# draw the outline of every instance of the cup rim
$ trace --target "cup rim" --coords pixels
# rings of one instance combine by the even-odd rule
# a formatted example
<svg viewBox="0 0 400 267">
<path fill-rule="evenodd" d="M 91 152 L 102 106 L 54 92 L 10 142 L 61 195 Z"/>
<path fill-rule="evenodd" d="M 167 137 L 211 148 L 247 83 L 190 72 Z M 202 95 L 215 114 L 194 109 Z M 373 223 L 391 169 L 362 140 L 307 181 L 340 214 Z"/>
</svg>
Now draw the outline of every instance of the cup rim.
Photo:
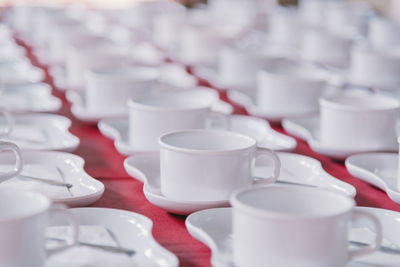
<svg viewBox="0 0 400 267">
<path fill-rule="evenodd" d="M 350 212 L 352 208 L 354 208 L 356 204 L 354 199 L 322 188 L 314 188 L 297 185 L 286 185 L 272 184 L 270 185 L 248 186 L 248 187 L 239 189 L 235 191 L 231 194 L 230 201 L 232 207 L 254 216 L 274 219 L 283 220 L 306 220 L 325 219 L 338 217 Z M 301 190 L 302 192 L 322 194 L 335 197 L 340 198 L 348 202 L 350 209 L 341 209 L 340 211 L 332 212 L 328 214 L 306 214 L 308 215 L 300 214 L 296 214 L 282 213 L 275 211 L 271 211 L 246 204 L 240 201 L 239 198 L 240 194 L 242 194 L 258 190 L 265 190 L 269 188 L 278 188 L 290 190 L 292 189 L 297 191 Z"/>
<path fill-rule="evenodd" d="M 266 67 L 258 70 L 257 73 L 258 78 L 267 76 L 268 77 L 283 79 L 286 81 L 297 82 L 301 82 L 327 84 L 327 78 L 324 70 L 317 67 L 311 65 L 307 65 L 299 63 L 300 62 L 293 61 L 294 64 L 298 64 L 296 67 L 297 71 L 301 70 L 305 67 L 309 69 L 307 71 L 311 74 L 310 76 L 306 75 L 295 75 L 285 72 L 281 72 L 274 68 L 270 67 Z M 280 64 L 282 63 L 277 63 Z"/>
<path fill-rule="evenodd" d="M 337 94 L 327 97 L 323 97 L 319 99 L 319 104 L 321 108 L 323 107 L 337 110 L 348 111 L 358 112 L 375 111 L 388 111 L 398 109 L 400 109 L 400 101 L 394 98 L 387 96 L 375 94 L 371 95 L 352 96 L 346 95 Z M 391 102 L 390 105 L 370 106 L 365 106 L 361 107 L 337 102 L 334 100 L 345 98 L 356 98 L 360 99 L 365 98 L 370 98 L 373 96 L 374 99 L 377 99 L 382 102 L 384 101 Z"/>
<path fill-rule="evenodd" d="M 226 130 L 219 130 L 197 129 L 193 129 L 189 130 L 184 130 L 174 131 L 162 134 L 159 138 L 158 141 L 160 148 L 161 148 L 173 151 L 194 154 L 216 154 L 237 153 L 242 152 L 248 150 L 257 146 L 257 141 L 253 138 L 249 136 L 242 134 Z M 251 143 L 250 145 L 237 148 L 226 149 L 222 150 L 222 149 L 205 150 L 186 148 L 176 146 L 165 143 L 163 139 L 167 138 L 169 136 L 174 135 L 187 134 L 192 133 L 201 133 L 222 134 L 226 134 L 228 135 L 248 139 Z"/>
<path fill-rule="evenodd" d="M 0 224 L 3 223 L 11 222 L 31 218 L 35 216 L 44 212 L 49 209 L 52 203 L 50 199 L 44 195 L 42 194 L 30 191 L 23 191 L 25 190 L 11 192 L 8 190 L 4 189 L 0 189 L 0 194 L 3 195 L 9 195 L 16 196 L 14 195 L 24 196 L 28 195 L 36 198 L 40 201 L 43 201 L 44 205 L 36 210 L 32 211 L 26 212 L 26 214 L 11 216 L 10 218 L 0 219 Z"/>
</svg>

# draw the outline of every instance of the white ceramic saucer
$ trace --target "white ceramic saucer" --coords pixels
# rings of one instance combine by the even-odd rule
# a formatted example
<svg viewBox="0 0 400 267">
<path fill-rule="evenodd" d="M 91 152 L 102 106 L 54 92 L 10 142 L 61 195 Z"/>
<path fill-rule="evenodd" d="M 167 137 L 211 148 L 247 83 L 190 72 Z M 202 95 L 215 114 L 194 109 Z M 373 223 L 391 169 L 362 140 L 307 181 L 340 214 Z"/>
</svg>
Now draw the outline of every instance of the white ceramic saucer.
<svg viewBox="0 0 400 267">
<path fill-rule="evenodd" d="M 13 114 L 14 126 L 12 131 L 9 137 L 0 137 L 1 140 L 14 142 L 23 150 L 55 150 L 69 152 L 73 152 L 78 146 L 80 142 L 78 137 L 71 134 L 68 130 L 72 122 L 67 118 L 59 115 L 39 113 L 37 114 Z M 6 121 L 4 117 L 0 119 L 0 128 L 6 127 Z"/>
<path fill-rule="evenodd" d="M 398 153 L 365 153 L 363 154 L 354 155 L 346 159 L 345 164 L 347 169 L 353 176 L 358 178 L 380 188 L 387 193 L 390 198 L 395 202 L 400 204 L 400 191 L 397 187 L 398 167 L 399 156 Z"/>
<path fill-rule="evenodd" d="M 186 222 L 186 226 L 190 234 L 196 239 L 203 243 L 210 248 L 212 252 L 211 261 L 212 266 L 219 267 L 234 267 L 232 260 L 232 208 L 217 208 L 197 212 L 187 217 Z M 378 217 L 383 226 L 383 232 L 384 240 L 395 247 L 400 247 L 400 236 L 398 230 L 400 226 L 400 213 L 382 209 L 356 207 L 355 209 L 364 211 L 373 214 Z M 373 254 L 360 258 L 355 261 L 348 264 L 347 267 L 392 267 L 399 266 L 400 258 L 400 254 L 395 255 L 378 251 Z M 351 232 L 351 240 L 357 241 L 363 239 L 362 235 L 370 236 L 372 231 L 367 221 L 359 220 L 352 226 L 357 229 Z"/>
<path fill-rule="evenodd" d="M 186 215 L 199 210 L 218 207 L 225 207 L 229 206 L 229 200 L 219 201 L 208 201 L 186 202 L 171 200 L 162 195 L 160 187 L 159 152 L 148 152 L 146 153 L 139 153 L 126 159 L 124 163 L 124 167 L 128 174 L 144 183 L 143 191 L 147 199 L 153 204 L 169 212 L 179 214 Z M 324 171 L 319 161 L 302 155 L 290 153 L 280 152 L 278 154 L 282 164 L 281 174 L 279 181 L 284 182 L 302 184 L 324 188 L 353 197 L 357 194 L 354 187 L 331 176 Z M 256 163 L 255 176 L 269 176 L 272 171 L 272 164 L 269 165 L 268 159 L 260 158 Z"/>
<path fill-rule="evenodd" d="M 22 173 L 22 175 L 53 180 L 58 182 L 69 183 L 73 185 L 69 190 L 65 187 L 50 185 L 32 180 L 19 177 L 15 177 L 0 184 L 0 187 L 7 187 L 11 190 L 21 189 L 39 192 L 49 197 L 54 203 L 61 203 L 72 207 L 81 206 L 86 206 L 91 204 L 98 200 L 102 195 L 104 191 L 104 185 L 100 182 L 87 174 L 84 170 L 84 160 L 80 157 L 73 154 L 63 152 L 41 151 L 24 151 L 23 154 L 24 167 Z M 0 154 L 0 168 L 8 169 L 13 167 L 15 160 L 13 154 L 8 152 L 4 152 Z"/>
<path fill-rule="evenodd" d="M 317 115 L 313 115 L 296 118 L 285 119 L 282 121 L 282 125 L 286 132 L 290 134 L 300 138 L 306 140 L 309 145 L 311 149 L 320 154 L 339 160 L 343 160 L 352 155 L 367 152 L 374 152 L 367 150 L 362 150 L 349 148 L 345 150 L 343 149 L 338 149 L 321 143 L 319 139 L 320 123 L 320 119 L 318 113 Z M 398 146 L 396 145 L 389 151 L 398 151 Z"/>
<path fill-rule="evenodd" d="M 296 148 L 297 144 L 294 138 L 281 134 L 272 129 L 266 121 L 261 119 L 247 116 L 237 115 L 231 115 L 230 124 L 231 128 L 230 130 L 254 137 L 258 142 L 258 146 L 272 149 L 276 151 L 292 151 Z M 119 118 L 115 119 L 111 119 L 101 120 L 98 125 L 100 132 L 107 137 L 115 140 L 115 147 L 121 154 L 130 155 L 140 152 L 145 152 L 143 151 L 139 151 L 130 145 L 129 138 L 129 122 L 128 118 Z"/>
<path fill-rule="evenodd" d="M 51 87 L 44 83 L 25 83 L 23 84 L 5 84 L 0 99 L 0 106 L 6 109 L 11 112 L 54 112 L 60 109 L 62 104 L 61 100 L 51 94 Z"/>
<path fill-rule="evenodd" d="M 60 90 L 67 90 L 68 87 L 66 82 L 65 67 L 59 64 L 60 65 L 49 65 L 48 67 L 48 71 L 53 80 L 54 85 Z"/>
<path fill-rule="evenodd" d="M 0 62 L 0 77 L 2 77 L 3 82 L 12 83 L 32 83 L 41 82 L 45 78 L 45 74 L 43 70 L 39 68 L 34 66 L 26 59 L 21 59 L 23 60 L 19 60 L 8 62 Z"/>
<path fill-rule="evenodd" d="M 178 267 L 179 261 L 177 257 L 172 253 L 164 248 L 158 243 L 154 239 L 152 232 L 153 223 L 150 219 L 137 213 L 117 209 L 97 208 L 74 208 L 70 210 L 73 214 L 79 225 L 96 225 L 105 227 L 110 232 L 112 237 L 120 247 L 130 249 L 136 252 L 132 257 L 132 267 L 137 266 L 168 267 Z M 61 226 L 67 224 L 60 217 L 59 221 L 52 222 L 52 226 Z"/>
<path fill-rule="evenodd" d="M 229 100 L 238 105 L 243 106 L 250 115 L 264 118 L 271 122 L 276 123 L 280 123 L 283 118 L 303 116 L 307 114 L 317 113 L 317 110 L 306 113 L 300 113 L 297 111 L 291 111 L 288 106 L 284 113 L 272 113 L 268 111 L 264 111 L 255 104 L 256 100 L 255 92 L 251 91 L 246 91 L 230 90 L 226 93 Z"/>
</svg>

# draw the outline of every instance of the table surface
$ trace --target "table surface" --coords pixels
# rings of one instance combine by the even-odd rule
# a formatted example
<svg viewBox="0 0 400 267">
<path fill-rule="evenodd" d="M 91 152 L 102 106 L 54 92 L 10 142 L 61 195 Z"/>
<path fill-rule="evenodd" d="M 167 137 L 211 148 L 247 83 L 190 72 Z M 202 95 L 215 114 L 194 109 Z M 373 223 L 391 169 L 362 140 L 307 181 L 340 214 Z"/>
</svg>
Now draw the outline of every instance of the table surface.
<svg viewBox="0 0 400 267">
<path fill-rule="evenodd" d="M 123 162 L 126 157 L 118 153 L 114 147 L 113 141 L 101 135 L 96 125 L 89 125 L 75 119 L 70 111 L 70 104 L 66 101 L 64 93 L 55 87 L 52 80 L 47 71 L 47 67 L 40 64 L 26 45 L 19 41 L 17 42 L 27 48 L 28 55 L 34 65 L 43 68 L 46 72 L 45 82 L 52 86 L 54 94 L 62 100 L 63 104 L 62 108 L 58 113 L 71 119 L 72 123 L 70 131 L 81 139 L 80 145 L 75 153 L 85 159 L 85 169 L 87 173 L 105 184 L 105 191 L 103 197 L 92 206 L 97 207 L 121 209 L 139 213 L 151 219 L 154 223 L 153 234 L 156 240 L 167 249 L 176 254 L 180 262 L 180 266 L 210 266 L 210 250 L 204 245 L 190 236 L 185 227 L 185 216 L 181 216 L 170 214 L 148 202 L 144 196 L 142 189 L 143 184 L 129 176 L 124 170 Z M 358 206 L 374 207 L 400 211 L 400 206 L 388 198 L 384 192 L 362 181 L 351 176 L 346 169 L 343 162 L 339 162 L 313 152 L 305 142 L 297 138 L 298 145 L 294 152 L 312 157 L 319 160 L 327 172 L 337 178 L 354 186 L 357 190 L 356 201 Z M 235 114 L 247 114 L 243 108 L 233 105 Z M 273 129 L 286 134 L 280 125 L 272 125 Z M 225 92 L 221 92 L 221 98 L 228 102 Z M 202 85 L 208 86 L 207 81 L 198 81 Z"/>
</svg>

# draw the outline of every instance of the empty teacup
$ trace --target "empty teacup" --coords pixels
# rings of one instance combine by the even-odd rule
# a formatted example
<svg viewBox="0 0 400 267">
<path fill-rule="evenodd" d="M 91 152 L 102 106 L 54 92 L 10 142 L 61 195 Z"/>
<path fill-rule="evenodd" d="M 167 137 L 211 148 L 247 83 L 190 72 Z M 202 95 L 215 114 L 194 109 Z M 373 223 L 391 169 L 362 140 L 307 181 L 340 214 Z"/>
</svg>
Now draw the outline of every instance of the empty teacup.
<svg viewBox="0 0 400 267">
<path fill-rule="evenodd" d="M 289 8 L 285 8 L 283 9 L 279 9 L 269 17 L 269 30 L 268 32 L 272 42 L 283 46 L 287 48 L 296 48 L 300 45 L 300 40 L 303 28 L 302 24 L 296 10 Z"/>
<path fill-rule="evenodd" d="M 358 46 L 353 48 L 351 54 L 351 60 L 348 80 L 351 84 L 368 87 L 371 87 L 379 89 L 396 89 L 400 82 L 400 56 L 392 54 L 389 52 L 382 49 L 379 49 L 363 45 L 365 46 Z"/>
<path fill-rule="evenodd" d="M 129 141 L 132 147 L 140 151 L 159 150 L 158 141 L 159 136 L 165 133 L 185 129 L 202 129 L 217 124 L 221 127 L 227 129 L 229 122 L 227 116 L 222 114 L 211 111 L 212 105 L 217 101 L 218 97 L 213 91 L 202 89 L 194 90 L 176 92 L 166 92 L 156 95 L 151 95 L 139 98 L 130 99 L 128 103 L 129 111 Z"/>
<path fill-rule="evenodd" d="M 93 69 L 88 72 L 86 78 L 85 94 L 86 106 L 87 109 L 95 112 L 115 109 L 120 110 L 126 110 L 126 102 L 128 98 L 142 96 L 152 91 L 157 83 L 159 73 L 156 69 L 152 68 L 129 66 L 124 66 L 117 68 L 107 68 Z"/>
<path fill-rule="evenodd" d="M 374 94 L 364 94 L 352 95 L 340 94 L 320 99 L 320 139 L 321 143 L 340 149 L 354 149 L 367 151 L 380 150 L 387 150 L 391 151 L 396 149 L 397 145 L 396 137 L 397 137 L 396 127 L 397 121 L 400 111 L 400 105 L 399 100 L 385 96 Z"/>
<path fill-rule="evenodd" d="M 323 29 L 310 28 L 305 30 L 301 41 L 301 50 L 300 54 L 302 59 L 306 61 L 313 62 L 341 67 L 345 67 L 348 65 L 350 56 L 350 49 L 352 44 L 352 40 L 343 36 L 331 33 Z"/>
<path fill-rule="evenodd" d="M 309 66 L 304 66 L 292 61 L 282 60 L 258 72 L 257 99 L 257 105 L 259 109 L 272 114 L 277 114 L 310 113 L 318 111 L 318 99 L 325 93 L 326 85 L 326 76 L 320 69 Z"/>
<path fill-rule="evenodd" d="M 213 31 L 206 27 L 201 25 L 186 25 L 181 31 L 181 35 L 179 39 L 179 45 L 178 43 L 180 53 L 179 57 L 186 63 L 193 64 L 201 64 L 212 65 L 216 63 L 218 53 L 227 40 L 223 37 L 219 35 L 216 31 Z"/>
<path fill-rule="evenodd" d="M 381 17 L 370 18 L 369 25 L 368 39 L 372 44 L 374 46 L 383 48 L 391 46 L 395 46 L 400 44 L 400 23 Z"/>
<path fill-rule="evenodd" d="M 23 191 L 13 191 L 0 189 L 0 266 L 5 267 L 45 266 L 45 261 L 47 257 L 71 247 L 72 245 L 76 244 L 78 237 L 78 227 L 76 222 L 68 210 L 59 208 L 52 208 L 50 200 L 46 197 L 38 193 Z M 72 234 L 68 244 L 49 249 L 45 248 L 45 231 L 50 222 L 50 215 L 62 215 L 67 217 L 72 227 Z"/>
<path fill-rule="evenodd" d="M 256 140 L 248 136 L 228 131 L 210 130 L 184 130 L 165 134 L 161 136 L 159 140 L 160 148 L 160 167 L 161 191 L 164 196 L 168 198 L 180 201 L 216 201 L 228 199 L 232 191 L 249 185 L 261 183 L 272 183 L 278 178 L 280 171 L 280 160 L 274 152 L 268 149 L 262 148 L 257 148 Z M 272 177 L 261 177 L 256 179 L 252 176 L 255 160 L 262 156 L 272 157 L 274 164 L 274 172 Z"/>
<path fill-rule="evenodd" d="M 376 217 L 368 213 L 354 209 L 355 204 L 354 200 L 343 195 L 321 189 L 288 185 L 271 185 L 259 187 L 248 188 L 234 192 L 230 200 L 233 207 L 233 216 L 232 220 L 233 228 L 233 259 L 235 266 L 242 267 L 246 266 L 259 267 L 264 266 L 267 258 L 268 264 L 275 267 L 286 267 L 290 266 L 303 267 L 333 267 L 346 266 L 347 262 L 357 257 L 372 253 L 380 248 L 382 240 L 382 232 L 381 225 Z M 375 229 L 376 236 L 373 244 L 361 249 L 349 251 L 348 239 L 349 229 L 349 223 L 360 218 L 366 218 Z"/>
<path fill-rule="evenodd" d="M 257 79 L 257 71 L 267 66 L 267 64 L 271 64 L 277 58 L 262 56 L 249 49 L 248 50 L 230 46 L 227 46 L 222 49 L 218 58 L 218 68 L 219 82 L 223 84 L 228 86 L 239 87 L 245 87 L 242 89 L 250 89 L 255 87 Z"/>
<path fill-rule="evenodd" d="M 93 36 L 88 36 L 82 40 L 73 42 L 67 46 L 66 55 L 65 70 L 66 82 L 69 88 L 73 90 L 82 90 L 85 83 L 85 76 L 88 70 L 94 68 L 108 67 L 119 66 L 125 64 L 130 60 L 129 56 L 118 49 L 113 45 L 112 41 L 103 37 Z"/>
</svg>

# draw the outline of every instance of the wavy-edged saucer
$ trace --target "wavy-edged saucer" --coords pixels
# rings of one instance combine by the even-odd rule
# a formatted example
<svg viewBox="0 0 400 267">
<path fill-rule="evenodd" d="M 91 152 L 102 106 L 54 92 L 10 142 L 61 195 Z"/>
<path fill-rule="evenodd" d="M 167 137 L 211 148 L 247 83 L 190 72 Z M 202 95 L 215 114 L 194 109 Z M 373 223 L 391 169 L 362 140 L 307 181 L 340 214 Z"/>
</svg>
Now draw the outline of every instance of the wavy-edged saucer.
<svg viewBox="0 0 400 267">
<path fill-rule="evenodd" d="M 236 104 L 244 107 L 247 112 L 251 115 L 264 118 L 273 123 L 278 123 L 282 121 L 282 119 L 289 117 L 296 117 L 314 113 L 318 112 L 317 107 L 315 110 L 311 109 L 304 113 L 300 113 L 294 110 L 292 112 L 288 106 L 285 112 L 281 112 L 273 113 L 269 111 L 265 111 L 256 105 L 256 100 L 255 91 L 248 91 L 230 90 L 226 93 L 229 100 Z"/>
<path fill-rule="evenodd" d="M 399 157 L 398 153 L 364 153 L 351 156 L 345 160 L 345 165 L 350 174 L 379 188 L 386 192 L 390 199 L 399 204 L 400 204 L 400 191 L 397 184 L 398 182 L 398 167 Z"/>
<path fill-rule="evenodd" d="M 297 144 L 296 140 L 293 138 L 279 133 L 272 129 L 267 121 L 257 118 L 240 115 L 230 115 L 230 130 L 254 137 L 257 141 L 259 147 L 264 147 L 278 151 L 292 151 L 296 148 Z M 146 152 L 144 151 L 139 151 L 130 145 L 129 138 L 129 121 L 127 117 L 123 118 L 100 120 L 98 127 L 102 134 L 109 138 L 114 139 L 116 149 L 122 154 L 127 155 L 131 155 L 138 152 Z"/>
<path fill-rule="evenodd" d="M 0 185 L 0 187 L 10 187 L 13 191 L 17 188 L 28 190 L 37 191 L 49 197 L 55 203 L 61 203 L 71 207 L 86 206 L 95 202 L 103 195 L 104 189 L 104 185 L 99 181 L 88 175 L 84 169 L 84 159 L 74 154 L 64 152 L 48 151 L 23 151 L 24 170 L 23 168 L 22 175 L 48 179 L 60 182 L 72 184 L 72 187 L 69 189 L 38 182 L 28 179 L 18 180 L 18 183 L 12 184 L 13 180 L 20 178 L 16 177 L 11 179 Z M 14 155 L 9 152 L 4 152 L 0 154 L 0 165 L 14 165 Z"/>
<path fill-rule="evenodd" d="M 212 253 L 211 260 L 212 266 L 225 267 L 234 267 L 232 260 L 232 208 L 216 208 L 200 211 L 192 214 L 187 217 L 185 224 L 190 234 L 196 239 L 203 243 L 210 248 Z M 388 246 L 400 247 L 400 236 L 398 232 L 400 225 L 400 213 L 382 209 L 360 207 L 356 207 L 355 210 L 360 210 L 375 215 L 379 220 L 383 227 L 383 237 Z M 374 266 L 397 267 L 400 261 L 400 254 L 390 254 L 382 251 L 378 251 L 370 255 L 361 257 L 347 264 L 346 267 L 370 267 Z M 364 242 L 365 236 L 370 237 L 374 235 L 368 221 L 361 219 L 356 221 L 353 225 L 354 230 L 351 229 L 350 240 Z"/>
<path fill-rule="evenodd" d="M 22 58 L 16 60 L 0 62 L 0 74 L 2 77 L 2 81 L 6 83 L 13 83 L 17 84 L 22 83 L 35 83 L 43 81 L 45 77 L 45 74 L 43 70 L 39 68 L 32 65 L 27 58 Z"/>
<path fill-rule="evenodd" d="M 143 191 L 146 197 L 152 204 L 172 213 L 186 215 L 199 210 L 218 207 L 225 207 L 229 206 L 229 200 L 215 201 L 180 201 L 168 199 L 161 193 L 160 182 L 160 161 L 159 152 L 149 152 L 145 153 L 141 153 L 128 157 L 124 162 L 125 169 L 129 175 L 144 183 Z M 341 181 L 326 173 L 323 169 L 320 162 L 312 158 L 298 154 L 279 152 L 278 155 L 282 163 L 281 175 L 279 181 L 285 183 L 301 184 L 308 186 L 325 188 L 351 197 L 355 196 L 356 192 L 355 188 L 351 185 Z M 268 161 L 270 159 L 260 158 L 256 163 L 255 176 L 268 177 L 272 172 L 272 163 Z"/>
<path fill-rule="evenodd" d="M 1 97 L 0 98 L 0 106 L 6 109 L 11 112 L 53 112 L 57 111 L 61 108 L 62 104 L 61 100 L 51 94 L 51 88 L 48 84 L 42 83 L 24 83 L 20 84 L 4 84 Z"/>
<path fill-rule="evenodd" d="M 13 130 L 9 136 L 10 137 L 1 137 L 1 140 L 14 142 L 16 144 L 23 150 L 35 151 L 40 150 L 53 150 L 69 152 L 73 152 L 78 146 L 80 142 L 79 138 L 69 132 L 69 128 L 71 125 L 71 120 L 63 116 L 52 114 L 38 113 L 36 114 L 13 114 L 14 125 Z M 0 128 L 6 127 L 6 121 L 4 117 L 0 119 Z"/>
<path fill-rule="evenodd" d="M 368 152 L 375 152 L 370 150 L 362 150 L 354 148 L 349 147 L 348 149 L 340 149 L 324 144 L 319 140 L 320 124 L 320 118 L 318 114 L 313 115 L 295 118 L 287 118 L 282 121 L 282 125 L 286 132 L 304 140 L 308 143 L 312 150 L 320 154 L 336 159 L 340 160 L 344 160 L 351 155 Z M 397 145 L 388 151 L 395 151 L 399 150 Z"/>
<path fill-rule="evenodd" d="M 128 211 L 115 209 L 103 208 L 74 208 L 68 210 L 73 214 L 75 219 L 79 225 L 85 225 L 102 226 L 110 232 L 112 237 L 119 246 L 125 248 L 133 250 L 136 252 L 132 257 L 132 267 L 137 266 L 172 267 L 179 267 L 179 260 L 175 255 L 156 242 L 152 234 L 153 221 L 148 218 L 140 214 Z M 52 226 L 62 226 L 67 223 L 61 218 L 52 222 Z"/>
</svg>

